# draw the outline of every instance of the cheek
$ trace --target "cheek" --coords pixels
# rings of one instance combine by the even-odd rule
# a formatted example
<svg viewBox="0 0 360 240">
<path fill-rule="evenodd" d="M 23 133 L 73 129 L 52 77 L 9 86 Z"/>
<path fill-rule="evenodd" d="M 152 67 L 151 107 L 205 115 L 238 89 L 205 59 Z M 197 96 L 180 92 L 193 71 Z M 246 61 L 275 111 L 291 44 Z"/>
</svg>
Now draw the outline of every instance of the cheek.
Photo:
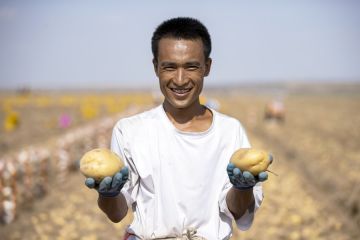
<svg viewBox="0 0 360 240">
<path fill-rule="evenodd" d="M 171 73 L 170 73 L 162 72 L 164 73 L 159 73 L 158 78 L 160 82 L 160 83 L 165 84 L 169 82 L 172 77 Z"/>
<path fill-rule="evenodd" d="M 159 83 L 160 89 L 163 94 L 167 93 L 166 92 L 167 81 L 163 79 L 159 78 Z"/>
<path fill-rule="evenodd" d="M 196 85 L 200 88 L 202 88 L 203 84 L 203 78 L 202 77 L 198 77 L 200 78 L 196 79 Z"/>
<path fill-rule="evenodd" d="M 201 70 L 198 71 L 188 72 L 188 77 L 194 81 L 198 83 L 198 82 L 202 82 L 204 77 L 205 77 L 204 72 Z"/>
</svg>

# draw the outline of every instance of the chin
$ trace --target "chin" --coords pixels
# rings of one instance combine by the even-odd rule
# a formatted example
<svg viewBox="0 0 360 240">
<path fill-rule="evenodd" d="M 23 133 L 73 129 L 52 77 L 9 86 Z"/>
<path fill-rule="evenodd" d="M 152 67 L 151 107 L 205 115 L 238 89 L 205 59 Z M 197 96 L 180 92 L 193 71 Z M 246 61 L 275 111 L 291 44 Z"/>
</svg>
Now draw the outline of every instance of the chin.
<svg viewBox="0 0 360 240">
<path fill-rule="evenodd" d="M 188 107 L 190 105 L 186 104 L 180 104 L 169 102 L 172 107 L 178 109 L 183 109 Z"/>
<path fill-rule="evenodd" d="M 168 101 L 169 104 L 173 107 L 177 109 L 184 109 L 189 107 L 193 104 L 189 101 Z"/>
</svg>

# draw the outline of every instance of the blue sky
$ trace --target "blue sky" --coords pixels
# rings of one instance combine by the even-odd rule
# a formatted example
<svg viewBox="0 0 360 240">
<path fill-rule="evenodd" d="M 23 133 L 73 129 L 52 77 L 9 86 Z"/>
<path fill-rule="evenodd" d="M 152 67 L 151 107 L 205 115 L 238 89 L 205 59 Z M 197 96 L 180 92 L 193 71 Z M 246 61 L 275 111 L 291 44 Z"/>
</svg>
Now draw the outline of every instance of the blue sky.
<svg viewBox="0 0 360 240">
<path fill-rule="evenodd" d="M 151 64 L 150 38 L 156 26 L 166 19 L 179 16 L 189 16 L 197 18 L 206 25 L 212 37 L 213 45 L 212 57 L 213 61 L 212 71 L 205 84 L 210 85 L 225 85 L 249 82 L 304 81 L 360 81 L 360 5 L 360 1 L 324 1 L 289 1 L 193 1 L 187 0 L 173 1 L 29 1 L 0 0 L 0 89 L 11 89 L 27 86 L 33 88 L 69 89 L 74 88 L 90 88 L 157 87 L 157 80 Z"/>
</svg>

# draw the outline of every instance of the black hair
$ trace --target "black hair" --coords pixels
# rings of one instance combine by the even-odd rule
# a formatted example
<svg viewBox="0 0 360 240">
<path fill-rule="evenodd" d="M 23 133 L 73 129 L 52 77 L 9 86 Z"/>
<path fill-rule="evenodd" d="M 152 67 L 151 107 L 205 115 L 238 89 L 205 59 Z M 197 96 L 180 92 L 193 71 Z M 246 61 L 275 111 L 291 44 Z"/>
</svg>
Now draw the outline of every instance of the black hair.
<svg viewBox="0 0 360 240">
<path fill-rule="evenodd" d="M 205 60 L 209 58 L 211 51 L 211 39 L 207 29 L 199 20 L 193 18 L 187 17 L 176 17 L 178 18 L 173 18 L 165 21 L 160 24 L 156 29 L 153 34 L 151 41 L 152 49 L 153 56 L 156 62 L 158 55 L 158 51 L 159 41 L 163 38 L 172 38 L 179 39 L 192 40 L 201 39 L 203 44 Z"/>
</svg>

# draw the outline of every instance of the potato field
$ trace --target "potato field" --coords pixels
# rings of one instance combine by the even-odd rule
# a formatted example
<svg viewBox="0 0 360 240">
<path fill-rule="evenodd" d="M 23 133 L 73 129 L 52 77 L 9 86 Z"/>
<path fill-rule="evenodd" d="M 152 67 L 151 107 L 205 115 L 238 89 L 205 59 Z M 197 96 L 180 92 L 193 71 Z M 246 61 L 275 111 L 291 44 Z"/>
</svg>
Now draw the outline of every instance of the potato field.
<svg viewBox="0 0 360 240">
<path fill-rule="evenodd" d="M 215 102 L 220 112 L 233 116 L 241 121 L 254 147 L 266 149 L 274 155 L 274 161 L 270 168 L 269 179 L 264 184 L 264 201 L 257 213 L 252 227 L 245 232 L 235 230 L 232 239 L 260 239 L 301 240 L 310 239 L 343 240 L 360 239 L 360 85 L 331 84 L 326 86 L 318 85 L 288 85 L 248 86 L 225 89 L 205 89 L 202 99 L 203 103 Z M 112 128 L 119 118 L 139 112 L 159 104 L 159 99 L 149 92 L 137 92 L 103 92 L 99 93 L 75 92 L 0 92 L 0 239 L 122 239 L 126 226 L 131 222 L 131 213 L 121 223 L 111 223 L 97 207 L 97 194 L 84 186 L 84 178 L 78 171 L 79 159 L 84 152 L 96 147 L 108 147 Z M 265 107 L 275 100 L 280 104 L 276 105 L 281 115 L 272 115 Z"/>
</svg>

